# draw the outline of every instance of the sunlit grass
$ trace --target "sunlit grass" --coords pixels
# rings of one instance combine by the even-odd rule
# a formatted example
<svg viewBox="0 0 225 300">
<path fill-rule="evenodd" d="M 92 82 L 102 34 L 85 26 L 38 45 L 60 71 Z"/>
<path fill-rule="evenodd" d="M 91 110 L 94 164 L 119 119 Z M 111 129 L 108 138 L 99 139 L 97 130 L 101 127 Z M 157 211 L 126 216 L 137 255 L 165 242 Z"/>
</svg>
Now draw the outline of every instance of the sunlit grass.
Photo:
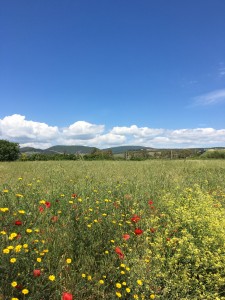
<svg viewBox="0 0 225 300">
<path fill-rule="evenodd" d="M 0 299 L 55 299 L 144 299 L 225 299 L 225 217 L 225 163 L 221 161 L 157 161 L 135 162 L 102 162 L 67 161 L 63 162 L 20 162 L 0 164 L 0 249 L 1 253 L 0 270 Z"/>
</svg>

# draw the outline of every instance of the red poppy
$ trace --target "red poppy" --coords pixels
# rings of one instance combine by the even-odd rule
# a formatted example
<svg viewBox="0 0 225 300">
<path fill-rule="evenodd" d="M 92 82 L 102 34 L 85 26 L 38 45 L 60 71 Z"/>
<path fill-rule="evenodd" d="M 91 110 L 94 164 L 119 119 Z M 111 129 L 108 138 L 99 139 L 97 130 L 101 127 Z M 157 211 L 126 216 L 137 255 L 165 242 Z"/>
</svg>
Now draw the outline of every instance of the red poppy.
<svg viewBox="0 0 225 300">
<path fill-rule="evenodd" d="M 137 223 L 141 218 L 139 216 L 135 215 L 131 218 L 131 220 L 132 222 Z"/>
<path fill-rule="evenodd" d="M 18 226 L 22 225 L 22 221 L 18 220 L 16 220 L 14 224 Z"/>
<path fill-rule="evenodd" d="M 44 211 L 44 207 L 42 206 L 41 207 L 40 205 L 39 210 L 41 213 Z"/>
<path fill-rule="evenodd" d="M 45 204 L 45 205 L 48 209 L 49 207 L 50 209 L 51 203 L 46 201 Z"/>
<path fill-rule="evenodd" d="M 62 300 L 73 300 L 73 298 L 72 294 L 68 293 L 63 293 L 62 296 Z"/>
<path fill-rule="evenodd" d="M 148 204 L 151 205 L 153 204 L 153 201 L 151 200 L 149 200 Z"/>
<path fill-rule="evenodd" d="M 134 231 L 135 234 L 137 235 L 141 235 L 143 232 L 143 230 L 139 228 L 136 228 Z"/>
<path fill-rule="evenodd" d="M 77 197 L 77 193 L 76 195 L 75 193 L 71 195 L 72 198 L 76 198 Z"/>
<path fill-rule="evenodd" d="M 41 274 L 41 270 L 40 269 L 37 269 L 33 270 L 33 276 L 35 277 L 39 277 Z"/>
<path fill-rule="evenodd" d="M 130 237 L 130 235 L 128 234 L 124 234 L 123 237 L 124 240 L 128 240 Z"/>
<path fill-rule="evenodd" d="M 120 259 L 123 259 L 124 257 L 124 255 L 122 251 L 118 246 L 117 248 L 116 246 L 115 251 L 118 255 Z"/>
</svg>

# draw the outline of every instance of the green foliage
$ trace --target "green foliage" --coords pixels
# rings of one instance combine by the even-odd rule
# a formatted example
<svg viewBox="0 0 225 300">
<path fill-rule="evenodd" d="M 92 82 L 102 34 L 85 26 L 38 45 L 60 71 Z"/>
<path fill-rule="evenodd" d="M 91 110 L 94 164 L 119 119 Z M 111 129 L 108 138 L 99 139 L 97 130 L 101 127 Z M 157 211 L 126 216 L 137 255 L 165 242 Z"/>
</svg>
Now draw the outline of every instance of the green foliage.
<svg viewBox="0 0 225 300">
<path fill-rule="evenodd" d="M 10 142 L 6 140 L 0 140 L 0 161 L 14 161 L 18 159 L 19 155 L 19 145 L 16 143 Z"/>
<path fill-rule="evenodd" d="M 84 160 L 113 160 L 114 158 L 111 150 L 99 150 L 96 148 L 94 148 L 92 152 L 89 154 L 85 154 L 83 157 Z"/>
<path fill-rule="evenodd" d="M 206 151 L 203 155 L 202 153 L 201 158 L 210 159 L 225 159 L 225 150 L 210 150 Z"/>
</svg>

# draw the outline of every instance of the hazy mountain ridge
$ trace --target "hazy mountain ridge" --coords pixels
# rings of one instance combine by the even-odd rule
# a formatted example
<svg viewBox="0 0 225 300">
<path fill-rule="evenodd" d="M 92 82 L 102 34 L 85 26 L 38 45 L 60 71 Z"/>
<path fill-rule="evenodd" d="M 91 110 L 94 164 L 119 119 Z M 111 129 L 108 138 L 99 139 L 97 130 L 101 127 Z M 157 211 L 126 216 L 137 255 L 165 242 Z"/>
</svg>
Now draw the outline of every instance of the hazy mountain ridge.
<svg viewBox="0 0 225 300">
<path fill-rule="evenodd" d="M 32 147 L 24 147 L 20 148 L 20 153 L 33 154 L 41 153 L 44 154 L 89 154 L 93 152 L 94 150 L 105 151 L 112 151 L 112 154 L 122 154 L 126 152 L 133 151 L 145 150 L 149 152 L 154 151 L 160 151 L 183 150 L 180 148 L 167 148 L 160 149 L 142 146 L 133 145 L 127 146 L 120 146 L 101 149 L 94 147 L 78 145 L 57 145 L 46 149 L 40 149 Z M 198 148 L 183 148 L 186 149 L 196 149 L 196 151 L 200 151 L 203 152 L 207 150 L 220 150 L 225 149 L 224 147 L 216 147 L 206 148 L 200 147 Z"/>
<path fill-rule="evenodd" d="M 24 147 L 20 148 L 20 152 L 23 153 L 35 153 L 52 154 L 56 153 L 61 154 L 65 154 L 63 153 L 70 154 L 74 154 L 78 153 L 83 154 L 88 154 L 94 151 L 94 150 L 107 151 L 111 150 L 113 154 L 117 154 L 126 152 L 127 151 L 147 150 L 148 149 L 153 150 L 153 148 L 141 146 L 123 146 L 113 147 L 102 149 L 98 149 L 100 148 L 86 146 L 78 145 L 66 146 L 68 145 L 58 145 L 45 149 L 41 149 L 30 147 Z"/>
</svg>

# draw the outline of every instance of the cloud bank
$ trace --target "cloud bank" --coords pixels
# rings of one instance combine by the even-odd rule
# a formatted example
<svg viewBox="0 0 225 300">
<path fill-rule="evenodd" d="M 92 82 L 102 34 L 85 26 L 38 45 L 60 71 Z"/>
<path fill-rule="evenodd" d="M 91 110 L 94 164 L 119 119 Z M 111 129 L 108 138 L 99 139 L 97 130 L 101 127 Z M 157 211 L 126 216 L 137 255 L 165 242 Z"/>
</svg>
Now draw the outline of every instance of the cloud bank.
<svg viewBox="0 0 225 300">
<path fill-rule="evenodd" d="M 116 126 L 106 132 L 105 125 L 92 124 L 85 121 L 77 121 L 65 128 L 60 128 L 56 126 L 49 126 L 49 124 L 27 120 L 23 115 L 15 114 L 0 119 L 0 139 L 5 139 L 10 141 L 19 143 L 21 147 L 29 146 L 43 149 L 55 145 L 77 145 L 94 146 L 100 148 L 105 148 L 114 146 L 129 145 L 139 145 L 156 148 L 176 148 L 225 146 L 225 129 L 218 130 L 211 128 L 177 129 L 173 130 L 169 129 L 142 127 L 134 125 L 128 126 Z M 224 96 L 225 98 L 225 89 Z"/>
</svg>

